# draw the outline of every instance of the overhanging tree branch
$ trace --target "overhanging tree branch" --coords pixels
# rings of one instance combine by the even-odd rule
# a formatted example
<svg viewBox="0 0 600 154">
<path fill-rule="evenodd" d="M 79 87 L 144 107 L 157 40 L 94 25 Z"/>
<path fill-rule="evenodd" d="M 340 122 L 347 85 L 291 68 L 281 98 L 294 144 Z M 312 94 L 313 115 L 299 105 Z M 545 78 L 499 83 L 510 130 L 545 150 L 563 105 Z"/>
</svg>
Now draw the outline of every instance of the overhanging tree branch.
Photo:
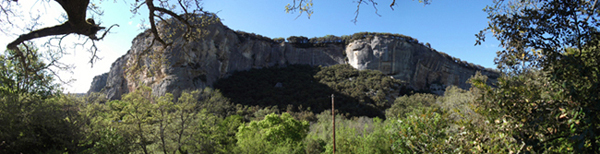
<svg viewBox="0 0 600 154">
<path fill-rule="evenodd" d="M 7 45 L 8 50 L 9 49 L 17 49 L 17 45 L 18 45 L 26 41 L 37 38 L 55 35 L 60 35 L 73 33 L 73 29 L 72 29 L 70 24 L 66 23 L 63 24 L 51 27 L 49 27 L 37 30 L 31 32 L 20 36 L 15 40 Z"/>
<path fill-rule="evenodd" d="M 106 28 L 95 24 L 94 20 L 90 18 L 86 20 L 86 12 L 89 4 L 89 0 L 54 0 L 60 4 L 67 14 L 69 20 L 62 24 L 51 27 L 47 27 L 24 34 L 20 36 L 15 40 L 7 45 L 7 49 L 16 49 L 18 50 L 17 46 L 25 41 L 48 36 L 69 34 L 73 33 L 87 36 L 91 39 L 96 40 L 100 40 L 94 35 L 100 30 L 104 29 Z"/>
</svg>

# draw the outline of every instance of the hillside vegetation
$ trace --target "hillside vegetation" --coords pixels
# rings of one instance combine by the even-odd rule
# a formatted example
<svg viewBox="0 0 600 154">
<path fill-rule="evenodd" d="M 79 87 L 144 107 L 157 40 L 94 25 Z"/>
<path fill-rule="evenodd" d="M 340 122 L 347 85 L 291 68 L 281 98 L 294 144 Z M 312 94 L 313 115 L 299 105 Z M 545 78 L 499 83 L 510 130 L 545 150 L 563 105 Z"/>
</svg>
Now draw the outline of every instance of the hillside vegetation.
<svg viewBox="0 0 600 154">
<path fill-rule="evenodd" d="M 51 58 L 61 51 L 39 52 L 32 43 L 19 44 L 19 50 L 5 51 L 0 57 L 0 153 L 180 153 L 288 153 L 293 154 L 312 153 L 495 153 L 598 153 L 600 149 L 600 50 L 599 10 L 594 0 L 529 0 L 525 1 L 494 1 L 495 4 L 484 8 L 489 20 L 488 27 L 476 35 L 478 45 L 485 41 L 485 33 L 492 33 L 503 48 L 495 61 L 502 74 L 493 85 L 488 85 L 488 77 L 476 72 L 467 82 L 472 87 L 468 90 L 449 86 L 441 96 L 424 93 L 416 93 L 403 88 L 403 84 L 376 71 L 358 71 L 347 65 L 316 67 L 294 65 L 238 72 L 216 83 L 214 88 L 183 92 L 176 100 L 172 94 L 154 96 L 151 88 L 142 86 L 118 100 L 107 101 L 102 94 L 92 94 L 85 97 L 76 97 L 62 93 L 44 58 Z M 291 38 L 290 41 L 303 45 L 312 41 L 305 38 Z M 330 94 L 335 94 L 335 118 L 330 109 Z M 341 43 L 336 39 L 326 40 L 314 39 L 318 45 L 319 41 Z"/>
<path fill-rule="evenodd" d="M 345 114 L 352 116 L 364 116 L 384 118 L 384 110 L 392 104 L 393 98 L 403 92 L 408 91 L 402 86 L 401 81 L 383 75 L 380 71 L 366 70 L 359 71 L 348 65 L 338 65 L 327 67 L 314 67 L 306 65 L 291 65 L 284 67 L 276 67 L 237 72 L 231 76 L 217 81 L 214 86 L 216 89 L 220 89 L 224 96 L 230 98 L 233 103 L 245 105 L 275 108 L 281 111 L 308 111 L 317 114 L 325 110 L 331 109 L 331 94 L 335 94 L 336 109 Z"/>
<path fill-rule="evenodd" d="M 51 88 L 40 91 L 30 91 L 36 83 L 50 84 L 36 80 L 22 80 L 22 76 L 5 76 L 2 81 L 2 105 L 0 109 L 0 136 L 3 142 L 0 146 L 3 153 L 155 153 L 332 153 L 331 122 L 331 94 L 335 95 L 337 122 L 337 151 L 345 153 L 380 153 L 439 150 L 467 150 L 459 146 L 455 147 L 442 146 L 450 139 L 457 139 L 456 133 L 463 124 L 459 123 L 460 116 L 451 116 L 453 110 L 468 110 L 468 105 L 474 98 L 469 92 L 455 88 L 448 89 L 453 99 L 429 94 L 404 95 L 394 100 L 396 96 L 410 93 L 399 81 L 372 70 L 359 71 L 348 65 L 339 65 L 327 67 L 314 67 L 302 65 L 268 68 L 238 72 L 216 83 L 215 88 L 184 92 L 177 100 L 170 94 L 163 96 L 153 96 L 151 88 L 143 87 L 123 96 L 121 100 L 108 101 L 99 93 L 81 97 L 61 94 L 58 90 Z M 4 70 L 14 71 L 19 62 L 5 59 L 2 64 Z M 9 83 L 22 83 L 20 87 L 12 87 Z M 52 76 L 37 71 L 49 80 Z M 451 102 L 459 98 L 464 101 Z M 433 136 L 420 136 L 425 133 Z"/>
<path fill-rule="evenodd" d="M 442 96 L 424 93 L 415 93 L 403 87 L 402 82 L 371 70 L 359 71 L 347 65 L 316 67 L 297 65 L 250 70 L 236 73 L 217 82 L 213 88 L 183 92 L 177 100 L 170 94 L 154 96 L 151 88 L 141 87 L 117 100 L 107 101 L 105 96 L 97 93 L 82 97 L 62 94 L 52 82 L 52 76 L 42 68 L 43 62 L 31 56 L 29 61 L 39 64 L 25 66 L 19 61 L 8 59 L 15 52 L 7 52 L 2 57 L 0 91 L 0 153 L 7 153 L 329 153 L 333 152 L 330 94 L 335 94 L 336 110 L 336 151 L 343 153 L 426 153 L 430 152 L 451 153 L 517 153 L 525 151 L 537 151 L 553 153 L 575 152 L 592 146 L 591 141 L 579 146 L 570 139 L 556 140 L 545 140 L 547 135 L 577 131 L 584 122 L 576 117 L 584 113 L 570 112 L 548 112 L 557 116 L 544 116 L 547 111 L 535 107 L 565 99 L 559 87 L 547 86 L 550 82 L 543 71 L 535 70 L 518 75 L 500 77 L 495 89 L 487 84 L 487 77 L 478 73 L 468 81 L 474 86 L 467 91 L 450 85 Z"/>
</svg>

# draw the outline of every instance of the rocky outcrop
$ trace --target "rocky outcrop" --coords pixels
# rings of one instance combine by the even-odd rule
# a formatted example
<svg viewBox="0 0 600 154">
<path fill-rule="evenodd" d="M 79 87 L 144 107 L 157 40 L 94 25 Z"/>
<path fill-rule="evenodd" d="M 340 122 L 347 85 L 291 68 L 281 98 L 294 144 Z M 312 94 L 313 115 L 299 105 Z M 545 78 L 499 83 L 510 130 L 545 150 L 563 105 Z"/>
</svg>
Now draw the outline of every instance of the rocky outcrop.
<svg viewBox="0 0 600 154">
<path fill-rule="evenodd" d="M 212 85 L 216 80 L 229 76 L 232 72 L 259 68 L 277 66 L 284 66 L 290 64 L 306 64 L 314 66 L 327 66 L 348 63 L 359 69 L 370 69 L 379 70 L 396 78 L 408 81 L 411 87 L 418 90 L 437 88 L 442 88 L 449 85 L 456 85 L 463 88 L 469 88 L 464 82 L 477 71 L 481 71 L 492 78 L 498 75 L 490 71 L 486 71 L 481 67 L 471 67 L 433 50 L 417 43 L 384 35 L 365 38 L 359 38 L 346 43 L 331 43 L 308 47 L 299 45 L 295 43 L 276 41 L 258 36 L 232 30 L 220 23 L 214 23 L 203 28 L 201 36 L 197 39 L 185 40 L 177 33 L 173 33 L 173 44 L 165 48 L 157 43 L 152 44 L 153 37 L 148 30 L 140 34 L 133 40 L 131 49 L 123 56 L 113 63 L 107 77 L 105 86 L 100 82 L 93 82 L 91 91 L 97 91 L 99 87 L 103 87 L 108 99 L 119 99 L 121 95 L 133 90 L 141 85 L 146 85 L 152 88 L 155 95 L 162 95 L 168 92 L 178 95 L 182 90 L 201 89 Z"/>
<path fill-rule="evenodd" d="M 107 98 L 112 100 L 116 99 L 120 99 L 122 94 L 128 93 L 130 91 L 127 85 L 127 81 L 124 77 L 125 72 L 124 69 L 126 63 L 129 57 L 129 52 L 119 58 L 112 64 L 109 72 L 95 77 L 93 81 L 90 89 L 87 94 L 94 92 L 100 92 L 106 94 Z"/>
<path fill-rule="evenodd" d="M 430 90 L 435 93 L 442 94 L 448 85 L 454 85 L 466 89 L 471 86 L 465 82 L 478 71 L 489 77 L 492 83 L 500 75 L 495 71 L 471 64 L 449 56 L 444 53 L 438 52 L 424 45 L 399 39 L 393 38 L 394 36 L 376 35 L 367 39 L 355 40 L 347 45 L 346 52 L 349 64 L 358 69 L 367 69 L 378 70 L 393 77 L 404 81 L 408 81 L 410 87 L 417 90 Z"/>
<path fill-rule="evenodd" d="M 106 86 L 106 82 L 108 77 L 108 73 L 104 73 L 100 75 L 94 77 L 90 88 L 87 93 L 88 94 L 95 92 L 101 92 L 102 89 Z"/>
</svg>

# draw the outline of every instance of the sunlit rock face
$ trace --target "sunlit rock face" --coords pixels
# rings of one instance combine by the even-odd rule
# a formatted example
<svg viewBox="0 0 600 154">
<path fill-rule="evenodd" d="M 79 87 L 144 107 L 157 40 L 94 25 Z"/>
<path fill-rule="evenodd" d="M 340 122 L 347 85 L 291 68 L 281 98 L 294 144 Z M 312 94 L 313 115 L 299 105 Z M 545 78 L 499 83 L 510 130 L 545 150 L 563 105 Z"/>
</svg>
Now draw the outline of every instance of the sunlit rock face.
<svg viewBox="0 0 600 154">
<path fill-rule="evenodd" d="M 345 51 L 348 58 L 348 63 L 359 70 L 365 69 L 378 70 L 393 77 L 404 81 L 408 81 L 410 87 L 417 90 L 429 90 L 435 93 L 442 94 L 446 87 L 450 85 L 454 85 L 465 89 L 471 86 L 465 82 L 478 71 L 485 75 L 489 76 L 493 83 L 499 75 L 497 72 L 456 59 L 418 43 L 411 42 L 389 36 L 375 36 L 369 39 L 362 39 L 356 40 L 348 44 Z"/>
<path fill-rule="evenodd" d="M 95 77 L 87 94 L 94 92 L 101 92 L 106 94 L 107 98 L 114 99 L 120 99 L 121 95 L 129 92 L 129 88 L 127 88 L 127 81 L 124 77 L 124 67 L 129 57 L 129 52 L 117 59 L 111 66 L 110 71 L 101 75 Z"/>
<path fill-rule="evenodd" d="M 304 64 L 316 66 L 327 66 L 344 63 L 344 45 L 330 45 L 326 47 L 310 48 L 297 48 L 285 42 L 278 43 L 271 40 L 258 39 L 252 36 L 244 36 L 220 24 L 214 24 L 204 28 L 205 33 L 198 39 L 187 41 L 183 39 L 176 39 L 173 44 L 164 49 L 157 42 L 151 47 L 153 37 L 149 31 L 142 32 L 133 40 L 131 48 L 127 54 L 116 61 L 112 66 L 105 86 L 97 85 L 102 82 L 94 82 L 89 92 L 97 92 L 103 88 L 109 99 L 120 99 L 121 95 L 133 90 L 142 85 L 146 85 L 152 88 L 155 95 L 163 95 L 168 92 L 178 95 L 184 90 L 203 89 L 221 78 L 226 77 L 233 72 L 265 67 L 282 66 L 290 64 Z M 166 62 L 161 64 L 160 69 L 152 70 L 156 58 L 152 57 L 154 52 L 160 52 Z M 141 66 L 138 72 L 126 70 L 137 65 Z"/>
<path fill-rule="evenodd" d="M 88 94 L 90 94 L 92 92 L 98 92 L 102 91 L 103 88 L 106 87 L 106 83 L 108 78 L 108 73 L 104 73 L 100 75 L 98 75 L 94 77 L 89 90 L 88 89 Z"/>
<path fill-rule="evenodd" d="M 106 82 L 93 82 L 89 92 L 104 92 L 109 99 L 120 99 L 121 95 L 135 90 L 138 86 L 145 85 L 151 87 L 155 95 L 163 95 L 167 93 L 173 93 L 176 97 L 184 90 L 202 89 L 213 84 L 217 80 L 228 76 L 233 72 L 265 67 L 284 66 L 291 64 L 305 64 L 315 66 L 327 66 L 348 63 L 358 69 L 368 69 L 379 70 L 394 77 L 408 82 L 409 86 L 417 90 L 443 91 L 448 85 L 456 85 L 462 88 L 468 88 L 467 79 L 478 71 L 495 79 L 499 74 L 480 67 L 475 67 L 433 50 L 421 44 L 387 36 L 378 36 L 354 40 L 345 45 L 341 43 L 334 43 L 316 47 L 302 47 L 286 42 L 276 42 L 271 39 L 232 30 L 220 23 L 213 23 L 202 28 L 202 32 L 196 39 L 188 40 L 181 37 L 182 33 L 175 30 L 169 30 L 164 24 L 158 26 L 162 36 L 164 31 L 170 31 L 173 44 L 165 48 L 158 42 L 151 42 L 154 38 L 149 29 L 138 35 L 132 42 L 132 46 L 128 53 L 120 58 L 112 64 L 111 69 L 106 78 Z"/>
</svg>

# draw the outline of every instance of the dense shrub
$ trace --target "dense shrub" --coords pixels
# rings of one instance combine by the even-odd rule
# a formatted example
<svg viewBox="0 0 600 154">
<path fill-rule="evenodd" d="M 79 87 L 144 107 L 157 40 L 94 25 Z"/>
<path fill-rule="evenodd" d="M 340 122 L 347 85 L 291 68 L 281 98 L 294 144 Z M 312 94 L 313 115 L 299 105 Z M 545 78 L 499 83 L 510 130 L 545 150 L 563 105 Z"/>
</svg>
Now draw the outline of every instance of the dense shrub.
<svg viewBox="0 0 600 154">
<path fill-rule="evenodd" d="M 406 114 L 410 113 L 414 110 L 416 110 L 433 105 L 435 104 L 437 100 L 437 96 L 433 94 L 428 94 L 418 93 L 413 95 L 407 96 L 407 95 L 400 97 L 396 98 L 393 105 L 388 109 L 386 111 L 386 117 L 389 118 L 403 118 L 407 116 Z"/>
<path fill-rule="evenodd" d="M 321 83 L 325 84 L 335 90 L 341 92 L 341 93 L 358 99 L 359 103 L 381 109 L 389 107 L 392 103 L 389 99 L 393 99 L 392 96 L 398 94 L 400 87 L 400 81 L 383 74 L 382 72 L 374 70 L 358 70 L 349 65 L 335 65 L 333 66 L 325 67 L 315 74 L 313 77 Z"/>
<path fill-rule="evenodd" d="M 236 136 L 238 141 L 237 144 L 237 152 L 244 153 L 304 153 L 304 146 L 302 141 L 307 135 L 309 128 L 308 122 L 295 120 L 290 114 L 286 113 L 279 115 L 273 113 L 268 115 L 262 121 L 253 121 L 246 125 L 239 126 L 239 130 Z"/>
<path fill-rule="evenodd" d="M 41 52 L 31 43 L 26 43 L 19 46 L 19 50 L 8 50 L 0 55 L 0 153 L 76 153 L 79 149 L 78 145 L 84 136 L 80 131 L 83 123 L 78 113 L 79 105 L 79 100 L 69 96 L 62 95 L 58 89 L 58 85 L 54 83 L 54 79 L 48 69 L 49 66 L 44 59 L 50 54 L 58 54 L 52 51 Z"/>
<path fill-rule="evenodd" d="M 384 121 L 378 118 L 356 117 L 349 119 L 345 118 L 345 116 L 337 114 L 336 117 L 336 152 L 345 153 L 390 153 L 391 148 L 389 134 L 386 129 Z M 332 117 L 330 111 L 325 111 L 317 115 L 318 122 L 312 124 L 310 128 L 310 132 L 306 140 L 312 142 L 319 141 L 323 141 L 327 144 L 318 146 L 327 153 L 331 153 L 333 151 L 332 126 Z"/>
<path fill-rule="evenodd" d="M 183 153 L 227 153 L 233 149 L 235 143 L 234 136 L 235 129 L 242 123 L 242 118 L 238 116 L 229 116 L 232 106 L 228 106 L 228 99 L 222 98 L 219 93 L 208 88 L 202 91 L 183 92 L 177 101 L 173 101 L 172 95 L 168 94 L 160 97 L 151 95 L 151 89 L 147 87 L 142 87 L 133 92 L 125 95 L 122 100 L 111 101 L 105 104 L 91 104 L 83 112 L 91 117 L 90 129 L 86 131 L 90 148 L 85 152 L 96 153 L 125 153 L 129 152 L 140 153 L 149 153 L 153 151 L 160 151 L 164 153 L 172 153 L 176 152 Z"/>
<path fill-rule="evenodd" d="M 78 106 L 75 100 L 67 96 L 53 96 L 51 97 L 28 93 L 2 93 L 0 96 L 0 153 L 52 153 L 77 152 L 79 149 L 78 145 L 85 135 L 81 133 L 81 120 L 78 114 Z"/>
<path fill-rule="evenodd" d="M 419 110 L 414 110 L 413 112 L 409 113 L 407 117 L 395 120 L 390 120 L 390 129 L 392 141 L 392 150 L 396 153 L 426 153 L 430 152 L 449 153 L 453 151 L 451 145 L 449 146 L 446 142 L 449 136 L 446 131 L 449 124 L 444 111 L 438 109 L 438 108 L 429 107 L 427 108 L 423 108 Z"/>
</svg>

